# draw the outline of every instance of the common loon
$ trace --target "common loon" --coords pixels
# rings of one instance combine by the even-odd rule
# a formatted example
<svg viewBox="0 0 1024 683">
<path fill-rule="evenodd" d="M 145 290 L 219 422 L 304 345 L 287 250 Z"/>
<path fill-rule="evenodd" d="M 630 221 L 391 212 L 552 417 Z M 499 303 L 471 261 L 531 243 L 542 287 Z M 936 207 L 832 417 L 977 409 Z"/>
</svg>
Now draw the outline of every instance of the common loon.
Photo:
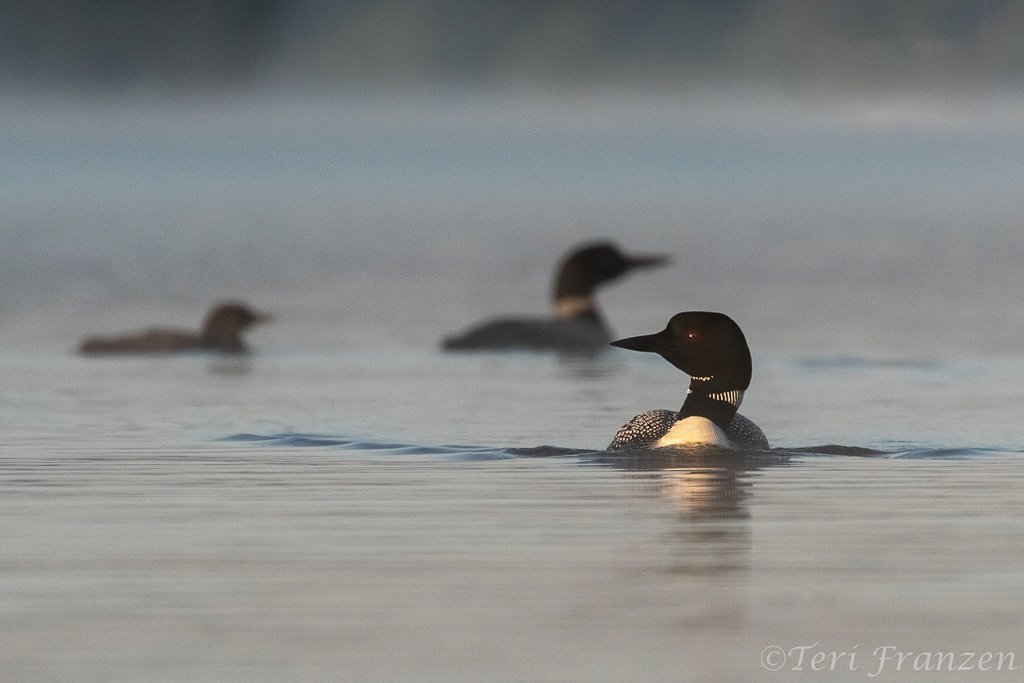
<svg viewBox="0 0 1024 683">
<path fill-rule="evenodd" d="M 669 260 L 664 256 L 625 256 L 612 243 L 600 242 L 579 246 L 566 257 L 558 268 L 553 296 L 553 318 L 503 318 L 485 322 L 461 334 L 446 338 L 441 345 L 444 350 L 510 350 L 514 349 L 576 351 L 600 351 L 612 338 L 597 308 L 595 297 L 596 288 L 635 269 L 663 265 Z"/>
<path fill-rule="evenodd" d="M 255 313 L 241 303 L 220 304 L 209 312 L 200 333 L 161 328 L 154 328 L 141 332 L 122 336 L 87 338 L 80 343 L 78 349 L 81 354 L 120 354 L 143 353 L 154 354 L 196 351 L 212 351 L 228 353 L 245 353 L 247 348 L 241 338 L 242 331 L 254 324 L 269 321 L 271 316 Z"/>
<path fill-rule="evenodd" d="M 680 411 L 654 410 L 639 414 L 618 430 L 607 450 L 641 449 L 675 445 L 713 445 L 735 449 L 769 449 L 767 438 L 757 425 L 737 412 L 751 379 L 752 366 L 749 348 L 740 327 L 729 316 L 714 312 L 684 312 L 673 316 L 664 330 L 656 334 L 633 337 L 612 342 L 613 346 L 633 350 L 657 353 L 691 377 L 686 398 Z"/>
</svg>

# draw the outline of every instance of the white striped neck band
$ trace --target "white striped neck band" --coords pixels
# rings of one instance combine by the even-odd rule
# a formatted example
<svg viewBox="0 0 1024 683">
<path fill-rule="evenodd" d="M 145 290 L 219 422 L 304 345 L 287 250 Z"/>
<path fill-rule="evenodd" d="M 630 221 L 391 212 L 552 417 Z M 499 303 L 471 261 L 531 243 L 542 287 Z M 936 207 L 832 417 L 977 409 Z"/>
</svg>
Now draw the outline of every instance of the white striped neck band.
<svg viewBox="0 0 1024 683">
<path fill-rule="evenodd" d="M 736 389 L 722 392 L 706 393 L 704 395 L 713 400 L 725 402 L 733 405 L 739 407 L 743 399 L 744 391 Z M 687 395 L 694 393 L 692 388 L 688 388 Z"/>
</svg>

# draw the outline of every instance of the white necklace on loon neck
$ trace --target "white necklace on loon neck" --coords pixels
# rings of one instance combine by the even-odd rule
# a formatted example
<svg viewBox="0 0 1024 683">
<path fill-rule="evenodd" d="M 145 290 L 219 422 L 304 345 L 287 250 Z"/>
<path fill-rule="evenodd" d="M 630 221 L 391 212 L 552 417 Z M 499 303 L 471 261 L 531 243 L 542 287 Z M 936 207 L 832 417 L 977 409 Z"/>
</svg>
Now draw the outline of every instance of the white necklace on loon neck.
<svg viewBox="0 0 1024 683">
<path fill-rule="evenodd" d="M 736 389 L 720 392 L 714 392 L 703 394 L 711 399 L 730 403 L 738 408 L 742 402 L 744 394 L 743 390 Z M 704 382 L 712 381 L 713 376 L 691 376 L 691 381 Z M 687 391 L 687 395 L 694 394 L 693 387 L 688 387 Z"/>
</svg>

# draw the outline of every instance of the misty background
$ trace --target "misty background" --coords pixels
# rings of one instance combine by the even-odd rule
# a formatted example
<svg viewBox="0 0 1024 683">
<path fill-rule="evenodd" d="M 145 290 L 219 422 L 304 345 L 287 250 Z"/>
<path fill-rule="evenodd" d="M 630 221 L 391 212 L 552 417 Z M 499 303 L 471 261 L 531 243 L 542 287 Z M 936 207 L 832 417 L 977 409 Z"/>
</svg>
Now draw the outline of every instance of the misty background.
<svg viewBox="0 0 1024 683">
<path fill-rule="evenodd" d="M 489 85 L 540 81 L 561 84 L 642 82 L 670 87 L 729 82 L 760 86 L 863 86 L 874 90 L 935 84 L 979 87 L 1018 82 L 1024 65 L 1024 4 L 1016 0 L 834 0 L 826 2 L 807 0 L 495 0 L 483 3 L 466 0 L 224 0 L 167 3 L 155 0 L 128 3 L 88 0 L 5 2 L 0 9 L 0 69 L 9 80 L 118 90 L 166 86 L 213 86 L 299 80 L 318 85 L 457 82 Z"/>
<path fill-rule="evenodd" d="M 1024 327 L 1021 217 L 1024 210 L 1024 2 L 741 1 L 709 2 L 272 2 L 119 3 L 65 0 L 0 4 L 0 300 L 0 343 L 72 347 L 80 335 L 165 323 L 195 327 L 212 301 L 238 297 L 277 314 L 279 323 L 253 336 L 267 345 L 434 344 L 441 336 L 489 314 L 546 312 L 552 269 L 564 250 L 582 239 L 612 238 L 628 250 L 672 253 L 674 267 L 616 284 L 601 295 L 607 318 L 623 334 L 657 330 L 674 311 L 699 308 L 721 309 L 741 321 L 755 348 L 890 356 L 1021 352 Z"/>
</svg>

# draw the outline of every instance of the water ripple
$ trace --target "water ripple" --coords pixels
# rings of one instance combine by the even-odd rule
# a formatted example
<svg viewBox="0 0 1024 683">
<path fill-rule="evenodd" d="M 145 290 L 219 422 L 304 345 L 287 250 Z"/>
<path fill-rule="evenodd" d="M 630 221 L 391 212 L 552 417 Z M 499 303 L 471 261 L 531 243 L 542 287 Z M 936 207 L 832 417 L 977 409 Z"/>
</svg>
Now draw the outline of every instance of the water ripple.
<svg viewBox="0 0 1024 683">
<path fill-rule="evenodd" d="M 399 455 L 456 455 L 458 459 L 475 460 L 506 459 L 516 457 L 506 449 L 489 447 L 462 445 L 433 445 L 411 444 L 388 441 L 377 441 L 337 436 L 296 433 L 287 433 L 263 435 L 248 433 L 240 433 L 217 439 L 226 442 L 249 442 L 278 447 L 306 447 L 330 448 L 339 450 L 384 453 Z"/>
<path fill-rule="evenodd" d="M 858 458 L 938 460 L 971 460 L 977 458 L 1017 454 L 1023 451 L 976 447 L 913 447 L 890 451 L 858 446 L 827 444 L 812 446 L 775 448 L 769 451 L 732 451 L 711 447 L 679 448 L 675 447 L 634 451 L 606 451 L 545 445 L 533 447 L 490 447 L 459 444 L 429 445 L 305 433 L 287 433 L 267 434 L 239 433 L 220 438 L 224 442 L 248 442 L 275 447 L 304 448 L 327 448 L 336 450 L 407 455 L 442 455 L 464 460 L 479 460 L 581 456 L 588 462 L 624 461 L 633 458 L 651 462 L 731 458 L 740 457 L 744 459 L 787 460 L 792 457 L 853 457 Z"/>
<path fill-rule="evenodd" d="M 932 459 L 955 460 L 970 460 L 984 457 L 999 456 L 1015 453 L 1020 451 L 1009 451 L 991 448 L 978 448 L 962 447 L 960 448 L 926 448 L 905 450 L 885 455 L 885 457 L 903 459 Z"/>
</svg>

